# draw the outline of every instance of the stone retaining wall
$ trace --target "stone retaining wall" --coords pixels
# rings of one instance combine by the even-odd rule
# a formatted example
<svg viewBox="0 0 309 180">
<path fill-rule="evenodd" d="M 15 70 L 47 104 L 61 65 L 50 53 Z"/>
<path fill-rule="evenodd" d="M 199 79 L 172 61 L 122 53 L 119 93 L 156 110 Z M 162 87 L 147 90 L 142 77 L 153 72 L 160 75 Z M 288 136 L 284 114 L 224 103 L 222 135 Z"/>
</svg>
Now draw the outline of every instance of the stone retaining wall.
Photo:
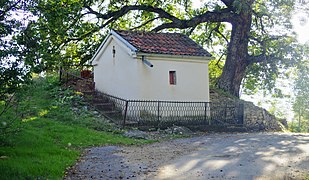
<svg viewBox="0 0 309 180">
<path fill-rule="evenodd" d="M 244 101 L 236 98 L 231 97 L 222 93 L 220 93 L 215 90 L 211 89 L 210 92 L 210 96 L 211 102 L 218 103 L 226 104 L 233 103 L 233 104 L 241 102 L 244 103 L 244 124 L 246 128 L 250 131 L 281 131 L 282 129 L 280 125 L 279 125 L 279 119 L 278 119 L 263 108 L 256 106 L 251 102 Z M 280 120 L 281 121 L 287 121 L 285 120 Z"/>
<path fill-rule="evenodd" d="M 244 121 L 245 125 L 249 130 L 258 131 L 280 131 L 281 129 L 280 125 L 279 127 L 279 122 L 277 118 L 264 109 L 260 107 L 256 106 L 251 102 L 248 102 L 244 101 Z"/>
</svg>

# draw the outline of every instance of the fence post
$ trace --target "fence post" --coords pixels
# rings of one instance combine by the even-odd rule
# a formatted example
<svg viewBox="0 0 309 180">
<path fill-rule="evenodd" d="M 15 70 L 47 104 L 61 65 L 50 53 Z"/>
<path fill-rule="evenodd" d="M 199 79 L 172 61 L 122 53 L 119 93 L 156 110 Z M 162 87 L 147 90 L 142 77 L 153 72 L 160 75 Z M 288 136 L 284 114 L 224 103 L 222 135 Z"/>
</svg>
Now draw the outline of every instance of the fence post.
<svg viewBox="0 0 309 180">
<path fill-rule="evenodd" d="M 239 120 L 240 124 L 244 125 L 244 103 L 240 103 L 239 108 Z"/>
<path fill-rule="evenodd" d="M 129 101 L 125 101 L 125 108 L 123 122 L 123 129 L 125 127 L 127 114 L 128 104 Z"/>
<path fill-rule="evenodd" d="M 62 66 L 60 66 L 59 69 L 59 81 L 61 84 L 62 78 Z"/>
<path fill-rule="evenodd" d="M 205 108 L 204 106 L 205 109 L 203 110 L 205 110 L 204 115 L 204 123 L 207 119 L 207 102 L 204 103 Z"/>
<path fill-rule="evenodd" d="M 206 104 L 206 108 L 210 109 L 209 110 L 208 123 L 209 127 L 211 125 L 211 121 L 212 119 L 211 114 L 210 110 L 211 112 L 210 108 L 210 104 L 212 103 L 208 102 Z"/>
<path fill-rule="evenodd" d="M 159 126 L 160 118 L 160 101 L 158 101 L 157 112 L 157 116 L 158 114 L 157 119 L 158 124 Z M 158 127 L 157 126 L 157 128 L 158 128 Z"/>
<path fill-rule="evenodd" d="M 68 72 L 66 72 L 66 83 L 65 83 L 67 87 L 68 83 Z"/>
</svg>

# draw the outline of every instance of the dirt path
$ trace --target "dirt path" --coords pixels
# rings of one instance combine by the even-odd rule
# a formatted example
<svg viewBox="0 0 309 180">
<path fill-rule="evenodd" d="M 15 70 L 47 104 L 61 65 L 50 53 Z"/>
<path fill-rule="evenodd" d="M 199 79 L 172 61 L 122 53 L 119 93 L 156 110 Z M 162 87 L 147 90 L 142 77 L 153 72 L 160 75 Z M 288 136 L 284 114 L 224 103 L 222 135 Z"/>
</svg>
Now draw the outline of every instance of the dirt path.
<svg viewBox="0 0 309 180">
<path fill-rule="evenodd" d="M 68 173 L 65 179 L 167 179 L 248 179 L 304 179 L 309 177 L 309 134 L 264 133 L 250 133 L 248 134 L 213 134 L 192 138 L 184 139 L 180 139 L 141 146 L 120 147 L 112 146 L 87 149 L 85 154 L 81 159 Z"/>
</svg>

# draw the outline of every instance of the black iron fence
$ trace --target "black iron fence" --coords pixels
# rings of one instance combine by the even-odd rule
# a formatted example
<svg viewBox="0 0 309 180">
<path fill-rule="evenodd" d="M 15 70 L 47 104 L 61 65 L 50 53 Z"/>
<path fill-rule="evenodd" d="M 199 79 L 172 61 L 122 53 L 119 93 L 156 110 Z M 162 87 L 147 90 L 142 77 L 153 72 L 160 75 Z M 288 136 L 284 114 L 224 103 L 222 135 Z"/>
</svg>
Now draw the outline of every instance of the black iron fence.
<svg viewBox="0 0 309 180">
<path fill-rule="evenodd" d="M 115 121 L 115 122 L 124 126 L 131 125 L 162 128 L 172 126 L 172 125 L 185 126 L 212 125 L 226 126 L 233 125 L 243 125 L 243 121 L 244 107 L 242 103 L 227 104 L 225 105 L 207 102 L 198 102 L 176 101 L 156 101 L 134 100 L 128 100 L 102 93 L 100 93 L 100 96 L 103 100 L 101 105 L 103 114 Z"/>
<path fill-rule="evenodd" d="M 61 68 L 60 67 L 59 74 L 59 81 L 64 83 L 65 86 L 69 87 L 73 87 L 75 90 L 83 92 L 94 92 L 95 88 L 95 84 L 92 76 L 91 71 L 86 70 L 80 71 L 72 71 L 64 70 Z"/>
<path fill-rule="evenodd" d="M 190 126 L 211 125 L 220 126 L 243 125 L 244 105 L 241 103 L 231 103 L 223 105 L 221 103 L 199 102 L 175 101 L 156 101 L 134 100 L 128 100 L 102 93 L 94 92 L 95 86 L 92 75 L 89 70 L 77 71 L 67 71 L 60 68 L 60 79 L 67 87 L 72 87 L 76 90 L 81 92 L 91 98 L 92 102 L 104 115 L 112 120 L 116 123 L 126 126 L 132 125 L 142 127 L 148 127 L 165 128 L 173 125 L 184 126 Z"/>
</svg>

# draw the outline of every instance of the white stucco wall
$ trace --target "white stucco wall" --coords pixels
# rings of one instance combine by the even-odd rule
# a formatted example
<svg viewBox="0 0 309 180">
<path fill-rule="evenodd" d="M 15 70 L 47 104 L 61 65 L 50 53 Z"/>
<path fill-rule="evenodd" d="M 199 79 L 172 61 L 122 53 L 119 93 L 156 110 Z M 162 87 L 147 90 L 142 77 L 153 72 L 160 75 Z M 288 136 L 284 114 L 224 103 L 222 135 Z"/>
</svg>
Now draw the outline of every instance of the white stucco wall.
<svg viewBox="0 0 309 180">
<path fill-rule="evenodd" d="M 201 60 L 187 59 L 188 57 L 181 58 L 181 57 L 176 58 L 174 57 L 157 57 L 145 56 L 147 60 L 153 64 L 154 66 L 151 68 L 147 66 L 141 61 L 141 57 L 138 57 L 139 61 L 139 74 L 141 74 L 140 82 L 143 88 L 140 89 L 141 97 L 146 100 L 188 101 L 203 101 L 209 102 L 209 85 L 208 64 L 208 60 Z M 176 71 L 176 85 L 170 85 L 169 80 L 169 71 Z"/>
<path fill-rule="evenodd" d="M 125 99 L 146 100 L 177 101 L 196 101 L 209 102 L 209 85 L 208 64 L 208 60 L 198 59 L 188 59 L 188 57 L 159 56 L 151 55 L 144 55 L 145 58 L 155 66 L 149 67 L 142 62 L 142 56 L 139 55 L 134 58 L 130 49 L 126 47 L 119 41 L 111 36 L 107 42 L 102 52 L 101 51 L 93 61 L 94 67 L 94 78 L 96 89 L 105 93 Z M 176 85 L 170 85 L 169 80 L 169 71 L 176 71 Z M 115 57 L 113 57 L 113 47 L 115 47 Z"/>
<path fill-rule="evenodd" d="M 96 89 L 102 92 L 125 99 L 140 99 L 140 93 L 139 91 L 141 83 L 140 82 L 140 75 L 138 70 L 139 66 L 137 60 L 132 58 L 130 49 L 126 47 L 119 41 L 112 36 L 107 40 L 107 44 L 103 47 L 102 52 L 99 53 L 92 63 L 94 65 L 94 77 L 95 85 Z M 113 57 L 113 45 L 115 48 L 115 57 Z"/>
<path fill-rule="evenodd" d="M 94 79 L 96 89 L 102 92 L 125 99 L 131 100 L 180 101 L 209 102 L 209 89 L 208 60 L 201 57 L 189 57 L 165 55 L 158 55 L 137 53 L 137 55 L 125 44 L 113 36 L 110 36 L 100 48 L 93 60 L 94 70 Z M 181 116 L 205 116 L 205 103 L 183 104 L 172 105 L 168 103 L 160 103 L 160 117 L 167 117 L 172 115 Z M 144 119 L 143 115 L 158 117 L 158 105 L 149 103 L 147 106 L 143 105 L 131 104 L 128 108 L 128 116 L 139 116 Z M 176 71 L 176 85 L 171 85 L 169 81 L 169 71 Z M 142 56 L 154 66 L 152 68 L 142 62 Z M 115 50 L 115 57 L 113 57 L 113 46 Z M 207 110 L 207 115 L 209 114 L 209 110 Z"/>
<path fill-rule="evenodd" d="M 209 83 L 208 64 L 208 60 L 202 59 L 188 59 L 188 57 L 175 57 L 169 56 L 165 57 L 147 56 L 144 57 L 154 66 L 152 68 L 146 65 L 142 62 L 141 57 L 138 57 L 139 73 L 141 76 L 140 82 L 143 86 L 140 90 L 140 94 L 141 99 L 146 100 L 174 101 L 209 102 Z M 205 114 L 209 115 L 209 109 L 208 104 L 202 103 L 177 103 L 173 104 L 169 103 L 160 103 L 160 117 L 179 116 L 204 116 Z M 157 115 L 157 106 L 151 107 L 152 108 L 140 106 L 139 108 L 141 112 L 155 116 Z M 169 81 L 169 71 L 176 71 L 176 85 L 171 85 Z M 205 110 L 205 105 L 207 108 L 207 113 Z"/>
</svg>

